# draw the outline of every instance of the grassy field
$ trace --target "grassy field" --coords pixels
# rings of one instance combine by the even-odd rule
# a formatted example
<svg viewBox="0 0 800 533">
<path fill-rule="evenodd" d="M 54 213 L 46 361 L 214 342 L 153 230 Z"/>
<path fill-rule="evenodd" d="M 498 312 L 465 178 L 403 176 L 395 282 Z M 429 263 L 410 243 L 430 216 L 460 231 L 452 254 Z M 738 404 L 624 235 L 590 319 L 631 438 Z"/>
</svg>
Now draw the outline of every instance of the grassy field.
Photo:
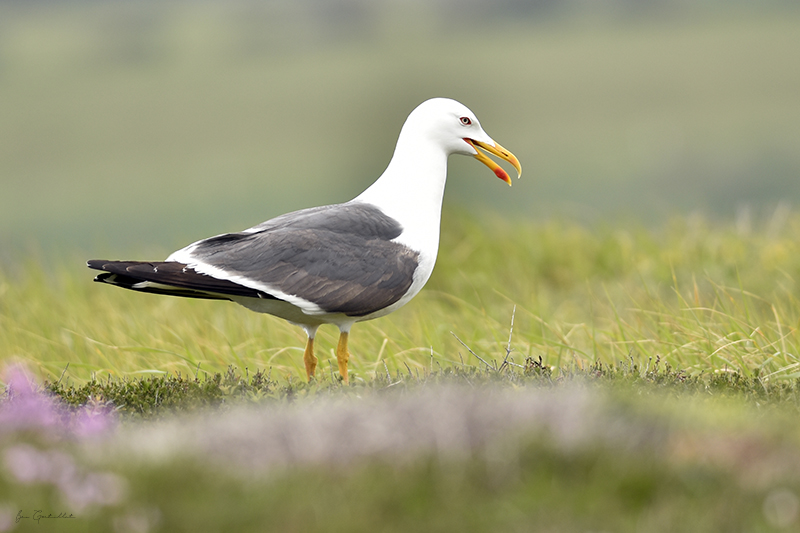
<svg viewBox="0 0 800 533">
<path fill-rule="evenodd" d="M 0 470 L 0 527 L 24 531 L 40 526 L 29 516 L 37 509 L 73 513 L 75 519 L 58 519 L 60 530 L 179 531 L 234 529 L 245 531 L 467 530 L 634 531 L 788 531 L 800 524 L 800 434 L 795 420 L 800 408 L 798 337 L 799 216 L 785 210 L 738 227 L 693 217 L 676 218 L 657 230 L 629 223 L 588 228 L 571 222 L 491 219 L 453 211 L 446 213 L 441 258 L 428 288 L 402 311 L 353 329 L 351 387 L 343 387 L 332 370 L 334 331 L 323 330 L 320 338 L 321 372 L 318 382 L 307 386 L 302 378 L 302 334 L 295 328 L 230 304 L 140 295 L 90 283 L 91 273 L 75 261 L 46 271 L 33 260 L 4 272 L 0 287 L 0 349 L 4 363 L 22 362 L 73 407 L 54 407 L 16 382 L 0 408 L 0 443 L 6 470 Z M 19 511 L 30 518 L 12 524 Z"/>
<path fill-rule="evenodd" d="M 351 339 L 353 380 L 371 380 L 377 373 L 420 372 L 455 365 L 481 365 L 462 343 L 487 360 L 504 360 L 514 319 L 511 358 L 520 365 L 527 357 L 542 357 L 547 364 L 557 367 L 634 359 L 641 364 L 656 358 L 694 374 L 728 370 L 780 379 L 799 376 L 797 279 L 800 274 L 800 218 L 788 212 L 777 211 L 772 218 L 743 229 L 698 218 L 678 218 L 656 230 L 630 224 L 588 228 L 564 221 L 539 223 L 523 220 L 477 219 L 465 213 L 446 212 L 441 257 L 427 289 L 411 304 L 389 318 L 356 325 Z M 69 378 L 78 382 L 150 372 L 194 374 L 198 369 L 222 373 L 230 363 L 242 370 L 271 369 L 274 378 L 299 380 L 302 376 L 303 330 L 267 316 L 257 315 L 230 303 L 181 300 L 127 292 L 91 283 L 92 273 L 76 260 L 47 271 L 32 261 L 23 268 L 2 275 L 0 350 L 5 359 L 23 359 L 42 378 L 57 379 L 69 363 Z M 324 380 L 331 378 L 337 329 L 322 327 L 318 341 Z"/>
<path fill-rule="evenodd" d="M 800 527 L 800 216 L 790 206 L 800 198 L 799 13 L 789 9 L 646 18 L 468 19 L 454 26 L 417 3 L 339 28 L 308 21 L 286 3 L 90 3 L 0 6 L 0 385 L 0 531 L 550 531 L 554 532 L 793 531 Z M 473 107 L 490 133 L 520 156 L 527 173 L 510 191 L 469 158 L 452 158 L 439 259 L 431 281 L 413 302 L 390 316 L 353 327 L 350 387 L 341 385 L 334 368 L 335 327 L 319 330 L 317 382 L 303 381 L 303 330 L 226 302 L 191 301 L 141 294 L 92 283 L 86 258 L 158 258 L 198 238 L 251 225 L 290 209 L 350 199 L 383 169 L 403 118 L 414 105 L 433 95 L 451 95 Z"/>
<path fill-rule="evenodd" d="M 561 220 L 539 223 L 524 219 L 478 218 L 463 211 L 446 211 L 439 262 L 427 287 L 412 303 L 388 318 L 357 324 L 352 337 L 352 379 L 365 383 L 382 374 L 420 374 L 454 366 L 477 366 L 542 357 L 546 366 L 588 368 L 597 362 L 611 365 L 632 360 L 643 367 L 657 359 L 693 375 L 727 371 L 779 381 L 798 377 L 798 326 L 800 319 L 796 281 L 800 271 L 800 216 L 779 208 L 770 218 L 736 226 L 696 217 L 677 217 L 656 230 L 632 222 L 591 228 Z M 24 362 L 40 379 L 59 380 L 68 364 L 67 379 L 75 383 L 148 374 L 223 373 L 231 363 L 240 371 L 269 371 L 276 381 L 299 381 L 304 375 L 301 360 L 305 337 L 301 329 L 269 316 L 255 314 L 231 303 L 164 298 L 130 292 L 91 283 L 92 273 L 76 257 L 46 269 L 32 258 L 2 272 L 0 279 L 0 350 L 4 362 Z M 336 381 L 334 348 L 338 331 L 322 327 L 318 340 L 323 381 Z"/>
</svg>

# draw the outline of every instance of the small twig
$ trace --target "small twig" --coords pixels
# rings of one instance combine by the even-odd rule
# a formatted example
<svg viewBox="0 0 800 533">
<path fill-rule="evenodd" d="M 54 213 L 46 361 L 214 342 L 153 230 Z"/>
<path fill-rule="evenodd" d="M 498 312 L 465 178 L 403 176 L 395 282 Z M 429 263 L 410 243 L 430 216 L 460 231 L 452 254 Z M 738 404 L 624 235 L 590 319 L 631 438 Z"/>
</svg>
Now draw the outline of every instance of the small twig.
<svg viewBox="0 0 800 533">
<path fill-rule="evenodd" d="M 502 369 L 506 366 L 512 366 L 525 369 L 525 366 L 523 365 L 518 364 L 512 361 L 504 360 L 499 369 L 500 370 L 504 370 Z"/>
<path fill-rule="evenodd" d="M 500 370 L 509 365 L 516 366 L 520 368 L 524 368 L 524 366 L 509 361 L 509 358 L 512 351 L 511 344 L 513 332 L 515 314 L 516 308 L 515 304 L 512 311 L 512 314 L 508 341 L 506 349 L 506 354 L 502 364 L 501 363 Z"/>
<path fill-rule="evenodd" d="M 59 379 L 56 385 L 60 385 L 61 382 L 69 366 L 69 362 L 68 361 L 64 369 L 61 374 Z"/>
<path fill-rule="evenodd" d="M 479 356 L 467 345 L 453 332 L 449 332 L 473 355 L 482 362 L 490 369 L 494 369 L 492 366 Z"/>
<path fill-rule="evenodd" d="M 390 384 L 393 382 L 392 381 L 388 367 L 384 358 L 382 361 L 386 371 L 387 379 L 388 383 Z"/>
<path fill-rule="evenodd" d="M 507 346 L 506 348 L 507 354 L 511 352 L 511 344 L 513 332 L 515 313 L 516 309 L 516 305 L 513 306 L 512 313 L 511 322 L 510 326 L 509 335 Z"/>
</svg>

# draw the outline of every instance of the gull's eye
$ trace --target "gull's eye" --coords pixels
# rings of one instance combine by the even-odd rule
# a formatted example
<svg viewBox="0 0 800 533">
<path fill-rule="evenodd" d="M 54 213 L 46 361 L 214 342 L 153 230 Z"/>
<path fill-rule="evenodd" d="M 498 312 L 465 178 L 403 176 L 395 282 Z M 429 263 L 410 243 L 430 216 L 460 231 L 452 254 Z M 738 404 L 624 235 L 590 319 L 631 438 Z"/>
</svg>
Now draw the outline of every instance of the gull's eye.
<svg viewBox="0 0 800 533">
<path fill-rule="evenodd" d="M 461 124 L 466 126 L 472 124 L 470 118 L 466 117 L 461 117 L 460 120 Z"/>
</svg>

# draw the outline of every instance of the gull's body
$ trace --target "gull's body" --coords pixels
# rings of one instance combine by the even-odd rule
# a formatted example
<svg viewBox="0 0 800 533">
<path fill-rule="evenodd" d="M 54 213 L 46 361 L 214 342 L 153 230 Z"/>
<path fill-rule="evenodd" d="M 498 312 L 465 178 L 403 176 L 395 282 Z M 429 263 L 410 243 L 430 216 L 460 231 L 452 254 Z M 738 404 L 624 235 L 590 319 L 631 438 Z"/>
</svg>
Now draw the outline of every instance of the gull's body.
<svg viewBox="0 0 800 533">
<path fill-rule="evenodd" d="M 381 177 L 357 197 L 346 203 L 307 209 L 283 215 L 238 233 L 225 234 L 196 242 L 171 254 L 164 262 L 128 262 L 91 260 L 89 267 L 106 271 L 94 279 L 134 290 L 189 297 L 232 300 L 252 310 L 277 316 L 303 327 L 308 335 L 304 359 L 308 378 L 314 376 L 317 360 L 313 352 L 315 332 L 321 324 L 334 324 L 341 330 L 337 354 L 341 376 L 347 381 L 348 333 L 355 322 L 381 317 L 408 303 L 422 288 L 432 273 L 438 252 L 440 219 L 449 154 L 472 155 L 492 168 L 497 176 L 511 184 L 508 175 L 477 148 L 481 148 L 510 162 L 521 173 L 519 161 L 485 134 L 473 112 L 456 101 L 439 98 L 425 101 L 410 114 L 401 131 L 393 157 Z"/>
</svg>

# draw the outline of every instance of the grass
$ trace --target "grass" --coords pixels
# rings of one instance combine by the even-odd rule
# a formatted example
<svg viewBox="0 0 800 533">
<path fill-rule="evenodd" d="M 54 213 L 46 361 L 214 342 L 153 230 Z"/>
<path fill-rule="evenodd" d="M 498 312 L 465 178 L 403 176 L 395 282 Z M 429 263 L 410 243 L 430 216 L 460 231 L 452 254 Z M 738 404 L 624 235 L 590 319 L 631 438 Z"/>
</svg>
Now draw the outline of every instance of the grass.
<svg viewBox="0 0 800 533">
<path fill-rule="evenodd" d="M 421 6 L 377 14 L 370 31 L 330 35 L 286 13 L 212 3 L 129 3 L 0 7 L 0 180 L 0 368 L 22 362 L 57 405 L 15 383 L 0 401 L 0 531 L 214 531 L 792 531 L 800 524 L 799 341 L 800 217 L 786 206 L 798 196 L 797 11 L 792 9 L 650 19 L 483 20 L 444 24 Z M 343 387 L 334 370 L 335 328 L 320 328 L 318 381 L 303 380 L 301 329 L 226 302 L 191 301 L 133 293 L 91 283 L 86 258 L 158 258 L 196 238 L 248 226 L 289 209 L 350 198 L 381 171 L 407 110 L 433 94 L 454 96 L 473 106 L 491 133 L 521 157 L 527 174 L 509 193 L 468 160 L 453 157 L 439 261 L 429 285 L 412 303 L 388 317 L 356 326 L 351 337 L 351 386 Z M 502 201 L 504 217 L 455 210 L 453 204 L 477 205 Z M 76 518 L 33 519 L 36 510 Z M 700 205 L 714 216 L 685 214 Z"/>
<path fill-rule="evenodd" d="M 76 522 L 58 522 L 64 530 L 176 531 L 234 529 L 245 531 L 467 530 L 638 531 L 786 531 L 800 523 L 800 454 L 798 372 L 798 215 L 780 210 L 766 220 L 737 225 L 683 216 L 653 230 L 629 222 L 588 227 L 564 221 L 507 220 L 451 211 L 445 215 L 441 257 L 429 286 L 413 302 L 393 315 L 353 328 L 351 387 L 343 387 L 332 370 L 335 331 L 324 330 L 319 338 L 322 371 L 316 383 L 303 382 L 301 332 L 281 321 L 220 302 L 196 302 L 137 294 L 91 283 L 91 273 L 76 260 L 45 270 L 33 260 L 5 270 L 0 285 L 0 349 L 4 363 L 23 361 L 65 406 L 57 411 L 67 426 L 0 430 L 4 466 L 0 478 L 0 523 L 40 508 L 74 513 Z M 115 431 L 81 437 L 107 416 L 118 422 Z M 0 406 L 0 420 L 13 415 L 14 391 Z M 36 525 L 22 520 L 21 532 Z"/>
<path fill-rule="evenodd" d="M 560 221 L 543 223 L 474 218 L 464 213 L 446 212 L 441 257 L 429 285 L 415 301 L 389 318 L 356 325 L 351 340 L 353 380 L 370 381 L 376 374 L 418 373 L 455 365 L 482 366 L 471 350 L 488 362 L 504 360 L 513 316 L 510 360 L 516 363 L 541 356 L 548 366 L 586 368 L 595 363 L 615 364 L 633 357 L 641 366 L 657 358 L 692 375 L 726 371 L 778 380 L 800 376 L 798 326 L 800 319 L 795 281 L 800 272 L 797 238 L 800 220 L 796 215 L 780 213 L 748 230 L 695 217 L 678 218 L 656 230 L 630 224 L 592 228 Z M 68 363 L 68 378 L 78 383 L 152 373 L 194 375 L 199 371 L 223 373 L 231 363 L 240 371 L 270 371 L 274 380 L 302 380 L 303 331 L 274 318 L 255 314 L 229 303 L 180 300 L 126 292 L 90 283 L 92 275 L 76 260 L 46 272 L 32 262 L 7 270 L 0 281 L 1 352 L 4 359 L 20 359 L 30 365 L 41 379 L 57 380 Z M 318 340 L 322 380 L 334 379 L 335 328 L 322 328 Z"/>
</svg>

